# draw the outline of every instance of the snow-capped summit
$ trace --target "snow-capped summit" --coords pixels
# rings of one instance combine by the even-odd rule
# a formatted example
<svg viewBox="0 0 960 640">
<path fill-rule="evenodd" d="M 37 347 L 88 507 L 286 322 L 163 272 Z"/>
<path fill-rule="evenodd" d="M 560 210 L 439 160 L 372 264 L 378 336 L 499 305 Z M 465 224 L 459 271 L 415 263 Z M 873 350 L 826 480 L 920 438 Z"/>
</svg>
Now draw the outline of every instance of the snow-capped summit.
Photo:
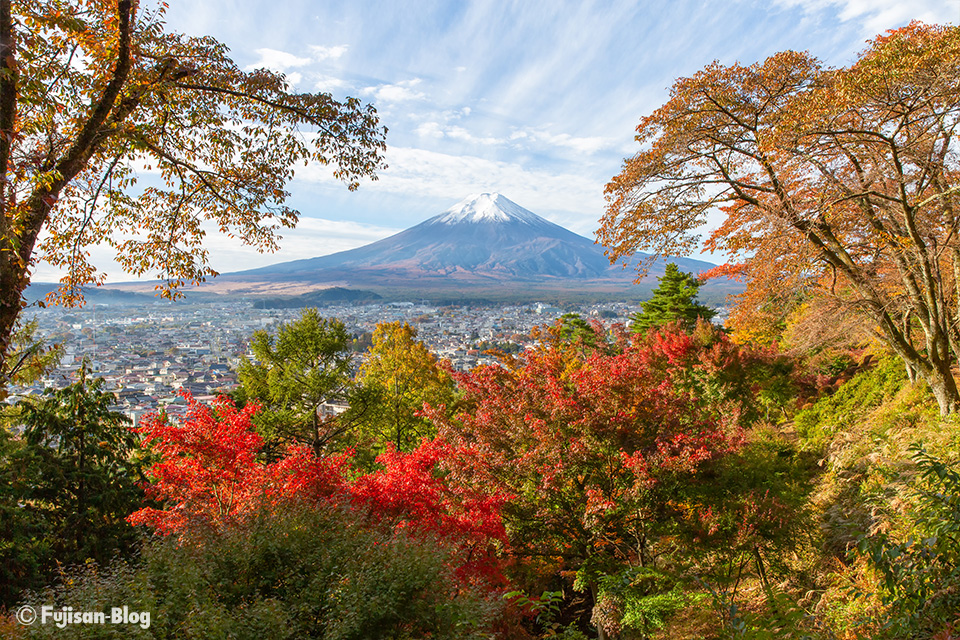
<svg viewBox="0 0 960 640">
<path fill-rule="evenodd" d="M 454 288 L 465 286 L 512 286 L 520 282 L 571 288 L 593 286 L 575 282 L 600 281 L 622 287 L 632 284 L 634 273 L 610 264 L 602 248 L 589 239 L 574 233 L 531 212 L 498 193 L 483 193 L 470 196 L 443 212 L 399 233 L 362 247 L 325 256 L 282 263 L 231 276 L 261 276 L 278 280 L 295 278 L 305 281 L 371 286 Z M 714 265 L 680 258 L 676 260 L 684 271 L 701 271 Z M 663 272 L 660 265 L 653 273 Z"/>
<path fill-rule="evenodd" d="M 447 224 L 505 222 L 517 221 L 529 224 L 536 224 L 544 220 L 540 217 L 515 203 L 499 193 L 482 193 L 469 196 L 452 207 L 429 221 L 433 224 Z"/>
</svg>

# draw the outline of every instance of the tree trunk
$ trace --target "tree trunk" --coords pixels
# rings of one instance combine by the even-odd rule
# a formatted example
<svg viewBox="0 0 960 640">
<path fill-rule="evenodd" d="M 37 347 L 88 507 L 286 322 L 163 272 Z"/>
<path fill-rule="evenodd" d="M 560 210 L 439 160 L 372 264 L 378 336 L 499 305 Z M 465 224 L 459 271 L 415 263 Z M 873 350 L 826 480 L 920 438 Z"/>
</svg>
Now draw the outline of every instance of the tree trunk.
<svg viewBox="0 0 960 640">
<path fill-rule="evenodd" d="M 905 313 L 902 325 L 894 321 L 881 305 L 877 302 L 871 314 L 880 326 L 883 338 L 888 345 L 893 348 L 904 364 L 908 378 L 913 382 L 919 377 L 928 383 L 938 403 L 941 416 L 946 416 L 960 410 L 960 393 L 952 373 L 951 366 L 958 354 L 952 351 L 948 324 L 944 318 L 927 313 L 921 315 L 910 311 Z M 914 346 L 911 327 L 914 318 L 924 333 L 925 341 L 924 348 L 920 349 Z"/>
<path fill-rule="evenodd" d="M 590 587 L 591 596 L 593 601 L 593 609 L 595 610 L 598 604 L 598 590 L 596 584 L 591 584 Z M 598 636 L 598 640 L 608 640 L 608 637 L 604 628 L 599 624 L 596 625 Z"/>
<path fill-rule="evenodd" d="M 960 393 L 952 373 L 949 360 L 931 364 L 930 371 L 923 371 L 923 377 L 930 386 L 939 406 L 941 417 L 957 412 L 960 407 Z"/>
<path fill-rule="evenodd" d="M 312 409 L 312 418 L 313 438 L 312 447 L 316 456 L 318 457 L 322 456 L 323 444 L 320 437 L 319 420 L 318 411 L 319 413 L 319 406 L 314 406 Z"/>
<path fill-rule="evenodd" d="M 18 78 L 16 59 L 16 42 L 13 25 L 11 0 L 0 0 L 0 138 L 0 235 L 9 236 L 12 232 L 12 200 L 7 186 L 12 142 L 14 138 L 17 102 Z M 22 270 L 12 268 L 16 263 L 16 253 L 13 246 L 7 247 L 6 243 L 0 248 L 0 374 L 6 374 L 5 360 L 16 320 L 21 308 L 21 296 L 24 285 L 21 281 Z M 7 381 L 0 375 L 0 387 Z"/>
<path fill-rule="evenodd" d="M 898 354 L 904 364 L 909 378 L 913 383 L 918 377 L 923 379 L 929 386 L 937 401 L 941 416 L 945 417 L 960 410 L 960 393 L 952 371 L 953 354 L 945 353 L 941 356 L 931 357 L 924 357 L 916 352 L 910 353 L 898 349 Z"/>
<path fill-rule="evenodd" d="M 6 374 L 5 360 L 9 350 L 15 326 L 22 307 L 22 294 L 27 282 L 22 273 L 11 261 L 10 257 L 0 255 L 0 374 Z M 0 377 L 0 386 L 6 382 L 5 377 Z"/>
<path fill-rule="evenodd" d="M 909 363 L 904 363 L 906 373 L 909 381 L 912 383 L 917 383 L 918 374 L 915 368 Z"/>
</svg>

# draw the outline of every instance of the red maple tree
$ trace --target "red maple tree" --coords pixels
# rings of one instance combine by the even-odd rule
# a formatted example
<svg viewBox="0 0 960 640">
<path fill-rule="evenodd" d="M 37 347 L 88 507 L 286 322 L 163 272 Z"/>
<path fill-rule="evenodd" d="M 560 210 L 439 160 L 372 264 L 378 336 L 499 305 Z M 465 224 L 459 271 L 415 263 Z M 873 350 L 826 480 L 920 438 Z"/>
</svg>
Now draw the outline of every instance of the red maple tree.
<svg viewBox="0 0 960 640">
<path fill-rule="evenodd" d="M 576 573 L 578 582 L 596 593 L 600 578 L 631 566 L 655 566 L 671 530 L 686 516 L 683 486 L 695 484 L 704 466 L 740 447 L 743 416 L 747 413 L 722 367 L 747 358 L 720 331 L 703 326 L 691 336 L 673 325 L 632 338 L 621 332 L 610 335 L 600 324 L 591 327 L 596 335 L 569 340 L 561 323 L 540 333 L 540 346 L 517 358 L 504 356 L 499 365 L 481 366 L 456 376 L 462 396 L 461 410 L 449 418 L 446 411 L 427 411 L 453 449 L 458 475 L 489 494 L 509 496 L 502 508 L 516 555 L 549 571 Z"/>
<path fill-rule="evenodd" d="M 320 505 L 334 504 L 363 510 L 374 524 L 403 528 L 450 546 L 461 564 L 457 568 L 462 578 L 483 577 L 496 580 L 499 575 L 496 551 L 507 541 L 499 511 L 503 499 L 496 494 L 484 494 L 460 482 L 441 469 L 451 447 L 439 442 L 429 442 L 407 454 L 390 449 L 377 459 L 384 469 L 359 477 L 352 464 L 352 451 L 320 457 L 305 447 L 292 446 L 277 461 L 266 463 L 257 458 L 264 441 L 254 430 L 251 418 L 259 408 L 252 404 L 240 409 L 221 396 L 209 407 L 184 394 L 190 406 L 182 424 L 162 414 L 148 417 L 139 430 L 160 459 L 148 470 L 154 482 L 147 488 L 150 496 L 164 504 L 163 508 L 143 508 L 129 516 L 130 523 L 150 526 L 162 534 L 176 534 L 190 540 L 291 500 Z"/>
</svg>

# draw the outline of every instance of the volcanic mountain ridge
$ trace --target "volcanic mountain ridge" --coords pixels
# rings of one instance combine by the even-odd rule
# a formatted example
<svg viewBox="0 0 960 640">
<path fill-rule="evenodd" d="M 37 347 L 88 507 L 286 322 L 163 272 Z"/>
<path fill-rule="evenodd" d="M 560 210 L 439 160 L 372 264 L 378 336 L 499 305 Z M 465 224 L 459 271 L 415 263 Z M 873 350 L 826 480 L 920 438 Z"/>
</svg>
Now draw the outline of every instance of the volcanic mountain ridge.
<svg viewBox="0 0 960 640">
<path fill-rule="evenodd" d="M 484 193 L 466 198 L 446 211 L 400 233 L 358 248 L 319 257 L 286 262 L 251 270 L 221 275 L 217 280 L 232 282 L 244 281 L 279 284 L 292 282 L 349 286 L 384 286 L 429 289 L 446 288 L 459 289 L 479 286 L 522 285 L 562 289 L 630 288 L 636 273 L 610 264 L 602 248 L 591 241 L 535 214 L 497 193 Z M 707 262 L 683 258 L 668 258 L 685 271 L 696 273 L 716 266 Z M 662 274 L 665 261 L 659 259 L 650 270 L 650 277 Z"/>
</svg>

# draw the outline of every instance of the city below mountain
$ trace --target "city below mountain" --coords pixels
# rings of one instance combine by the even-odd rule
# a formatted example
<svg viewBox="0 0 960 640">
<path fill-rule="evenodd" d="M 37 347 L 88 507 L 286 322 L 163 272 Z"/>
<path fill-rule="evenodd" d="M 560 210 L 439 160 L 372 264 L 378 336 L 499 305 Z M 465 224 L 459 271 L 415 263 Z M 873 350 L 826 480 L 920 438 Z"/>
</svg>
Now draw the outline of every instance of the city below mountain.
<svg viewBox="0 0 960 640">
<path fill-rule="evenodd" d="M 493 292 L 624 293 L 641 296 L 652 287 L 667 261 L 676 262 L 683 271 L 697 273 L 716 266 L 707 262 L 682 258 L 655 261 L 645 282 L 634 286 L 635 271 L 610 264 L 602 247 L 519 206 L 501 194 L 484 194 L 468 197 L 441 214 L 394 235 L 362 247 L 315 258 L 292 261 L 246 271 L 222 274 L 213 281 L 212 288 L 239 293 L 261 294 L 302 292 L 323 287 L 361 287 L 374 290 L 415 291 L 425 294 L 452 293 L 476 294 Z M 705 295 L 718 288 L 728 293 L 734 285 L 724 282 L 703 288 Z"/>
</svg>

